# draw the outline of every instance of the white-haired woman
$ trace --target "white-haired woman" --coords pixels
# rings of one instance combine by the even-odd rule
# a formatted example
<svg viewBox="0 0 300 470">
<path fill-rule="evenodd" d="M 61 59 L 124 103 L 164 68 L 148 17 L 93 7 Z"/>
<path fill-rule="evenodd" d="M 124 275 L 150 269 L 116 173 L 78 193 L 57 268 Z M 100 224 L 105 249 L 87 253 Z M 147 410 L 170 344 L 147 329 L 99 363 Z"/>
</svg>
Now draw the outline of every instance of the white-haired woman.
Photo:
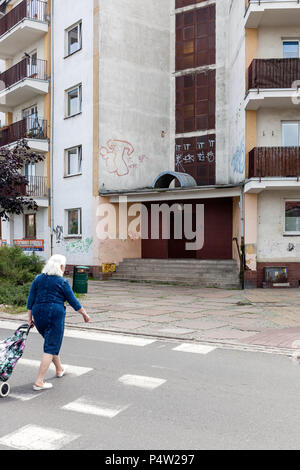
<svg viewBox="0 0 300 470">
<path fill-rule="evenodd" d="M 33 282 L 30 291 L 27 304 L 28 316 L 28 323 L 35 326 L 44 339 L 44 351 L 37 379 L 33 387 L 35 391 L 39 391 L 52 388 L 52 384 L 45 383 L 44 379 L 51 363 L 53 362 L 56 368 L 56 373 L 59 378 L 63 377 L 65 371 L 61 363 L 59 355 L 64 335 L 65 317 L 66 310 L 64 304 L 66 301 L 78 312 L 83 316 L 83 320 L 87 323 L 91 320 L 86 311 L 81 305 L 75 296 L 68 281 L 63 278 L 66 264 L 66 258 L 61 255 L 54 255 L 48 261 L 41 275 L 37 276 Z"/>
</svg>

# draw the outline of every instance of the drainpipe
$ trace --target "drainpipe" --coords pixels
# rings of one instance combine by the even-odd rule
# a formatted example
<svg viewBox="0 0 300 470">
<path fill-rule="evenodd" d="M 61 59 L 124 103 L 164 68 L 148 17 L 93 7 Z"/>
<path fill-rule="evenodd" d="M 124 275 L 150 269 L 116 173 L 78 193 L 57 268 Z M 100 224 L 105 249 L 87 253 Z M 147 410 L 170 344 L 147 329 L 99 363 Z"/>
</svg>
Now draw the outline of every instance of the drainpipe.
<svg viewBox="0 0 300 470">
<path fill-rule="evenodd" d="M 51 257 L 54 253 L 53 243 L 54 231 L 54 224 L 53 189 L 53 169 L 54 171 L 53 157 L 54 153 L 53 149 L 54 123 L 54 35 L 53 31 L 54 27 L 54 6 L 55 0 L 51 0 L 51 107 L 50 116 L 51 114 L 50 122 L 51 120 L 50 129 L 50 212 L 51 210 L 50 219 L 50 231 L 51 247 L 50 249 Z"/>
<path fill-rule="evenodd" d="M 245 219 L 244 198 L 244 185 L 243 183 L 240 187 L 240 213 L 241 235 L 241 247 L 240 272 L 241 286 L 243 290 L 245 287 L 245 259 L 246 261 L 245 252 Z"/>
</svg>

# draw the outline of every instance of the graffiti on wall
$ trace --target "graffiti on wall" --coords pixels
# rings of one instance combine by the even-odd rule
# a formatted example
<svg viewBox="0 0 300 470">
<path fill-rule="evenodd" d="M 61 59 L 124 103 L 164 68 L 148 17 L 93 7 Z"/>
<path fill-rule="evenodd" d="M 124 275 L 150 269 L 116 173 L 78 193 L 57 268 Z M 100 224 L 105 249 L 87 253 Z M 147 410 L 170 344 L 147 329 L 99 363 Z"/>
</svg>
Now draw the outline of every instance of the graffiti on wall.
<svg viewBox="0 0 300 470">
<path fill-rule="evenodd" d="M 231 164 L 234 173 L 243 174 L 245 170 L 245 147 L 243 139 L 240 145 L 235 151 L 232 157 Z"/>
<path fill-rule="evenodd" d="M 149 158 L 145 155 L 136 155 L 135 150 L 132 144 L 128 141 L 115 139 L 110 139 L 106 144 L 100 148 L 100 156 L 105 166 L 106 171 L 111 174 L 114 174 L 119 177 L 125 176 L 129 174 L 131 170 L 137 169 L 139 165 L 144 163 Z"/>
<path fill-rule="evenodd" d="M 69 254 L 87 254 L 93 242 L 93 238 L 91 237 L 92 238 L 88 238 L 81 240 L 74 240 L 66 244 L 66 252 Z"/>
</svg>

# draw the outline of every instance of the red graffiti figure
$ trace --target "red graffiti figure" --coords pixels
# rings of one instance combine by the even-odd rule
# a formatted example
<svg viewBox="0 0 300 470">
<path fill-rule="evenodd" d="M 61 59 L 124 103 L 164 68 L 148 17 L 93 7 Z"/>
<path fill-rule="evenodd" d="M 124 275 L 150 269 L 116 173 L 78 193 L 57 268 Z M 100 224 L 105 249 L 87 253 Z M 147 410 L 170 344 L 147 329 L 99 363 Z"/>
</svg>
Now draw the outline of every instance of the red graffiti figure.
<svg viewBox="0 0 300 470">
<path fill-rule="evenodd" d="M 129 164 L 131 160 L 131 156 L 134 152 L 134 148 L 131 143 L 121 140 L 112 140 L 112 139 L 107 142 L 106 146 L 101 147 L 100 154 L 104 161 L 105 161 L 105 165 L 108 172 L 114 174 L 118 176 L 126 176 L 129 172 Z"/>
</svg>

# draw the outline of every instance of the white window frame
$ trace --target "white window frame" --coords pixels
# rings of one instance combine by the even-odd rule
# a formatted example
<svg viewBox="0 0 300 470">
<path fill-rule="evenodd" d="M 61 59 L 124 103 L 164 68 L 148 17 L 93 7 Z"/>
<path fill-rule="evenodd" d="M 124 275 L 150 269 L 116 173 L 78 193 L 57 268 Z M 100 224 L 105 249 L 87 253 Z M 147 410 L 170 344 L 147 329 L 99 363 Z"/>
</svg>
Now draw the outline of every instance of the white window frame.
<svg viewBox="0 0 300 470">
<path fill-rule="evenodd" d="M 66 228 L 65 233 L 68 234 L 64 237 L 67 238 L 82 238 L 82 209 L 80 208 L 71 208 L 65 210 L 65 226 Z M 70 234 L 69 231 L 69 212 L 71 212 L 72 211 L 77 211 L 78 213 L 78 225 L 79 233 L 77 234 Z"/>
<path fill-rule="evenodd" d="M 286 228 L 286 203 L 293 202 L 299 202 L 300 204 L 300 197 L 296 199 L 289 198 L 284 200 L 284 209 L 283 207 L 284 215 L 284 233 L 282 233 L 286 236 L 300 236 L 300 230 L 298 231 L 287 231 Z"/>
<path fill-rule="evenodd" d="M 284 120 L 282 121 L 281 122 L 281 142 L 283 147 L 286 147 L 284 140 L 284 135 L 283 128 L 284 124 L 297 124 L 298 126 L 298 146 L 300 146 L 300 121 L 296 120 Z M 290 146 L 289 144 L 288 147 Z"/>
<path fill-rule="evenodd" d="M 78 52 L 82 49 L 82 20 L 79 20 L 78 22 L 69 27 L 65 30 L 65 57 L 68 57 Z M 69 34 L 73 29 L 78 28 L 78 42 L 79 46 L 77 50 L 72 52 L 70 50 L 69 38 Z"/>
<path fill-rule="evenodd" d="M 67 149 L 65 149 L 65 171 L 64 176 L 67 177 L 71 177 L 75 176 L 82 175 L 82 145 L 78 145 Z M 77 149 L 78 167 L 78 171 L 75 173 L 70 173 L 69 170 L 69 153 L 73 150 Z"/>
<path fill-rule="evenodd" d="M 282 39 L 282 57 L 285 58 L 284 55 L 284 44 L 288 42 L 291 42 L 298 43 L 298 57 L 300 57 L 300 40 L 298 39 L 292 39 L 294 38 L 289 39 L 285 38 L 286 39 Z"/>
<path fill-rule="evenodd" d="M 75 116 L 81 113 L 82 111 L 82 84 L 78 84 L 66 90 L 65 91 L 65 117 L 68 118 Z M 69 96 L 73 91 L 78 90 L 78 107 L 76 111 L 72 114 L 69 114 L 70 105 Z"/>
</svg>

